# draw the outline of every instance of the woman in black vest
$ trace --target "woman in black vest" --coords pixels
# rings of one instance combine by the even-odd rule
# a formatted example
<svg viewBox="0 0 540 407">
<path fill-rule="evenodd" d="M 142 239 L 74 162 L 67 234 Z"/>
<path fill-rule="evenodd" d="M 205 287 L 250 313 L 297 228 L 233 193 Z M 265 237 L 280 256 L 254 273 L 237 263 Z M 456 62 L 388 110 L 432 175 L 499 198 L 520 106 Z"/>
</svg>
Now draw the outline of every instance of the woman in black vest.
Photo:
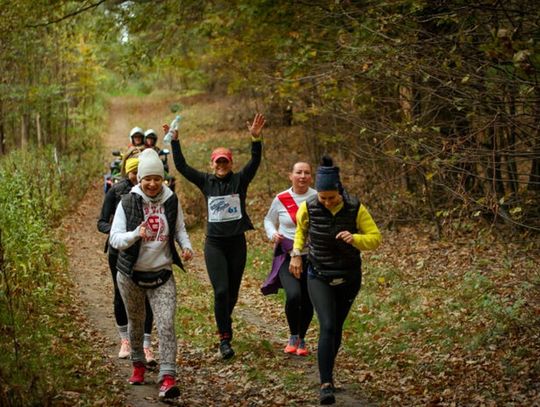
<svg viewBox="0 0 540 407">
<path fill-rule="evenodd" d="M 335 361 L 341 342 L 343 324 L 361 287 L 361 250 L 371 250 L 377 248 L 381 241 L 381 234 L 367 209 L 354 197 L 350 197 L 344 190 L 340 180 L 339 168 L 334 166 L 331 157 L 324 156 L 316 175 L 316 185 L 317 195 L 301 204 L 296 215 L 297 225 L 290 265 L 290 272 L 299 277 L 302 272 L 301 251 L 309 235 L 308 272 L 308 291 L 319 320 L 320 330 L 318 346 L 318 362 L 321 386 L 320 391 L 320 405 L 335 404 L 333 370 Z"/>
<path fill-rule="evenodd" d="M 189 260 L 192 256 L 192 247 L 185 228 L 182 211 L 176 194 L 163 183 L 164 177 L 163 164 L 158 155 L 153 149 L 146 149 L 139 156 L 138 178 L 139 184 L 133 187 L 130 193 L 122 196 L 121 202 L 117 207 L 110 233 L 110 245 L 120 251 L 117 262 L 117 283 L 125 305 L 129 322 L 128 329 L 131 346 L 131 358 L 133 365 L 133 373 L 129 380 L 130 384 L 138 385 L 144 384 L 145 364 L 145 356 L 143 350 L 143 330 L 145 314 L 145 297 L 150 301 L 156 323 L 159 341 L 160 365 L 158 381 L 161 385 L 159 391 L 159 399 L 168 399 L 178 397 L 180 393 L 176 383 L 176 367 L 177 345 L 175 327 L 176 297 L 176 286 L 172 269 L 173 264 L 183 268 L 182 263 L 175 246 L 175 241 L 179 243 L 182 249 L 182 259 Z"/>
<path fill-rule="evenodd" d="M 202 192 L 206 200 L 208 220 L 204 251 L 207 270 L 214 292 L 214 312 L 220 340 L 219 348 L 223 359 L 230 359 L 234 354 L 231 344 L 233 334 L 232 325 L 232 313 L 237 301 L 247 255 L 245 232 L 254 228 L 246 210 L 246 198 L 248 186 L 254 177 L 261 161 L 262 146 L 260 136 L 265 123 L 264 115 L 256 114 L 252 124 L 246 123 L 252 140 L 251 147 L 251 159 L 238 173 L 232 172 L 233 162 L 231 150 L 222 146 L 214 149 L 210 156 L 213 173 L 201 172 L 188 165 L 181 149 L 177 130 L 173 133 L 172 147 L 174 162 L 177 169 L 186 179 L 196 185 Z M 166 124 L 164 129 L 167 133 L 169 129 Z"/>
</svg>

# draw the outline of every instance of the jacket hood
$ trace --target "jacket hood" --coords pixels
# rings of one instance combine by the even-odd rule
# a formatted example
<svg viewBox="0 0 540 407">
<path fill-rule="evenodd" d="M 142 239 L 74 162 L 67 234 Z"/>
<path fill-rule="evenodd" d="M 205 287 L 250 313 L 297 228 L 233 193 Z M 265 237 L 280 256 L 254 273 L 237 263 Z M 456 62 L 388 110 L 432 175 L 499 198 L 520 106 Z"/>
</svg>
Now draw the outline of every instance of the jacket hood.
<svg viewBox="0 0 540 407">
<path fill-rule="evenodd" d="M 162 187 L 162 192 L 154 198 L 147 196 L 142 190 L 139 183 L 131 189 L 131 192 L 142 196 L 143 200 L 150 203 L 157 204 L 162 204 L 171 197 L 173 193 L 171 189 L 167 185 L 163 184 Z"/>
</svg>

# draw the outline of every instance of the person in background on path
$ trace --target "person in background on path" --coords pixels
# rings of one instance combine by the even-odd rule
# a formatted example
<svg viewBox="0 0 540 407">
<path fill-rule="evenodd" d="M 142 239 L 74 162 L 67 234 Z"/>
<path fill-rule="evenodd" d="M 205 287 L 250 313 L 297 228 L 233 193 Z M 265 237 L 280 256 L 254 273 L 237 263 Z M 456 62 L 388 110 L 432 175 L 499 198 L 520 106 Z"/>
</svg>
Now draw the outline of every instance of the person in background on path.
<svg viewBox="0 0 540 407">
<path fill-rule="evenodd" d="M 271 271 L 261 289 L 262 293 L 266 295 L 277 292 L 280 287 L 284 288 L 286 295 L 285 312 L 289 328 L 290 336 L 287 344 L 284 349 L 285 353 L 305 356 L 309 354 L 305 341 L 305 336 L 313 316 L 313 307 L 310 300 L 307 288 L 307 248 L 302 250 L 302 259 L 303 271 L 299 277 L 294 276 L 289 270 L 290 258 L 296 227 L 296 215 L 299 205 L 310 197 L 314 196 L 318 193 L 310 187 L 312 180 L 312 173 L 311 166 L 305 162 L 297 162 L 293 166 L 289 176 L 292 186 L 288 189 L 279 193 L 274 199 L 264 220 L 265 231 L 268 237 L 274 244 L 274 256 Z"/>
<path fill-rule="evenodd" d="M 128 149 L 136 147 L 143 149 L 144 147 L 144 132 L 142 128 L 138 127 L 134 127 L 130 130 L 129 137 L 130 142 L 128 145 Z"/>
<path fill-rule="evenodd" d="M 126 152 L 122 154 L 121 171 L 121 176 L 126 176 L 126 168 L 125 170 L 126 161 L 130 158 L 135 158 L 145 149 L 144 136 L 144 130 L 139 127 L 134 127 L 130 130 L 129 137 L 130 143 L 128 144 L 128 148 Z"/>
<path fill-rule="evenodd" d="M 139 156 L 138 178 L 139 184 L 133 187 L 130 193 L 123 196 L 115 214 L 110 235 L 110 245 L 119 250 L 117 283 L 125 305 L 129 322 L 128 329 L 132 349 L 131 358 L 133 365 L 133 373 L 129 380 L 130 384 L 143 384 L 145 371 L 143 344 L 143 330 L 145 314 L 145 297 L 149 300 L 156 321 L 159 343 L 160 364 L 158 381 L 161 385 L 159 391 L 159 399 L 168 399 L 178 397 L 180 392 L 176 382 L 176 367 L 177 345 L 175 329 L 176 295 L 176 287 L 172 264 L 184 269 L 174 243 L 176 239 L 182 249 L 182 258 L 186 261 L 191 259 L 193 254 L 192 247 L 185 227 L 183 213 L 176 194 L 164 184 L 164 167 L 157 153 L 151 149 L 146 149 Z"/>
<path fill-rule="evenodd" d="M 97 226 L 98 230 L 102 233 L 109 235 L 113 219 L 114 214 L 122 195 L 129 193 L 133 186 L 137 184 L 138 158 L 131 158 L 126 161 L 126 167 L 127 177 L 112 186 L 105 196 Z M 114 291 L 114 298 L 113 305 L 115 318 L 121 342 L 120 349 L 118 355 L 119 358 L 126 358 L 131 354 L 131 349 L 128 334 L 128 321 L 124 304 L 121 297 L 116 280 L 118 252 L 119 251 L 109 245 L 109 237 L 108 235 L 105 245 L 105 252 L 108 252 L 108 261 L 113 281 Z M 146 301 L 146 317 L 144 327 L 144 343 L 143 347 L 145 355 L 146 363 L 151 366 L 156 366 L 156 362 L 151 344 L 151 335 L 153 320 L 153 314 L 147 298 Z"/>
<path fill-rule="evenodd" d="M 152 129 L 149 129 L 145 131 L 144 136 L 144 142 L 145 148 L 151 148 L 155 150 L 158 154 L 162 151 L 161 150 L 157 145 L 158 136 L 156 132 Z"/>
<path fill-rule="evenodd" d="M 230 148 L 219 147 L 211 152 L 211 161 L 212 173 L 198 171 L 187 164 L 181 149 L 176 130 L 171 144 L 176 168 L 186 179 L 196 185 L 204 195 L 208 210 L 207 214 L 208 218 L 204 251 L 207 270 L 214 292 L 214 311 L 220 342 L 219 347 L 222 359 L 228 359 L 235 355 L 231 343 L 233 336 L 232 315 L 237 299 L 246 262 L 247 250 L 245 232 L 254 228 L 246 210 L 246 198 L 248 186 L 254 177 L 260 164 L 262 150 L 261 133 L 265 123 L 264 115 L 256 114 L 252 124 L 247 123 L 251 139 L 251 160 L 237 173 L 233 172 L 233 157 Z M 166 124 L 164 128 L 166 133 L 169 129 Z"/>
<path fill-rule="evenodd" d="M 341 344 L 343 324 L 360 289 L 362 277 L 361 268 L 362 264 L 361 251 L 376 249 L 381 243 L 381 235 L 377 226 L 365 206 L 355 197 L 349 196 L 342 186 L 338 167 L 333 166 L 331 157 L 324 156 L 317 170 L 315 187 L 318 193 L 300 205 L 297 214 L 297 225 L 290 265 L 290 271 L 299 278 L 303 270 L 302 253 L 307 238 L 309 237 L 308 250 L 308 286 L 309 294 L 319 320 L 320 330 L 318 345 L 318 363 L 321 387 L 319 397 L 320 405 L 335 404 L 333 373 L 335 360 Z"/>
</svg>

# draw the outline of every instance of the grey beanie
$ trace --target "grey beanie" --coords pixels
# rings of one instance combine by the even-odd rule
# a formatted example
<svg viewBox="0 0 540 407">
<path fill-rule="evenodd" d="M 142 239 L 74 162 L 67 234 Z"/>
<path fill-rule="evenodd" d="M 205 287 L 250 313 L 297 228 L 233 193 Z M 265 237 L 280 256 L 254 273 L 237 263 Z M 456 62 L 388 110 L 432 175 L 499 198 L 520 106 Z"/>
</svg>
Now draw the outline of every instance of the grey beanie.
<svg viewBox="0 0 540 407">
<path fill-rule="evenodd" d="M 164 179 L 164 169 L 163 164 L 156 151 L 152 148 L 148 148 L 143 150 L 139 156 L 139 161 L 137 177 L 139 181 L 145 177 L 151 175 L 156 175 L 160 176 Z"/>
</svg>

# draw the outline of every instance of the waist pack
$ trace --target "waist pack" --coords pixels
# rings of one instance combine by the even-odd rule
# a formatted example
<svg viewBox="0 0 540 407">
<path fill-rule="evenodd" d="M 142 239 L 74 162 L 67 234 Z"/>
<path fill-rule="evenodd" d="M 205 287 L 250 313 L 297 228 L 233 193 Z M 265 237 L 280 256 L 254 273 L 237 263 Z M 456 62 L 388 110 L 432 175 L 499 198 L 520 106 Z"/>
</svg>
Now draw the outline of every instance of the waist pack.
<svg viewBox="0 0 540 407">
<path fill-rule="evenodd" d="M 314 267 L 310 263 L 308 270 L 308 274 L 321 280 L 327 283 L 332 286 L 340 285 L 349 281 L 354 280 L 355 274 L 359 273 L 359 271 L 348 269 L 350 270 L 320 270 Z"/>
<path fill-rule="evenodd" d="M 132 277 L 133 282 L 142 288 L 156 288 L 164 284 L 168 281 L 172 274 L 172 270 L 167 269 L 163 269 L 156 272 L 150 272 L 134 271 Z"/>
</svg>

